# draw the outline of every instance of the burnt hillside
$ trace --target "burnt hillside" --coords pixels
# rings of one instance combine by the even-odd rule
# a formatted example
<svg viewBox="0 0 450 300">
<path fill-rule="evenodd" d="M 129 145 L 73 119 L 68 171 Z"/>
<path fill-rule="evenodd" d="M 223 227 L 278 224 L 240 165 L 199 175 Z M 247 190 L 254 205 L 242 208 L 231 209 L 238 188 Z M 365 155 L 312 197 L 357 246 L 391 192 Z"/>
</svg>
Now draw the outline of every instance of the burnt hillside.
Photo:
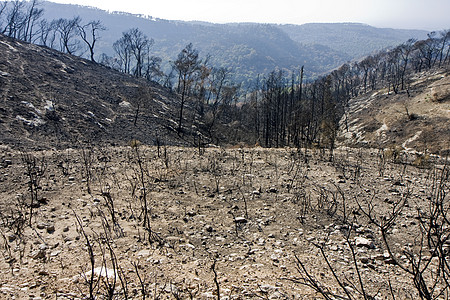
<svg viewBox="0 0 450 300">
<path fill-rule="evenodd" d="M 137 139 L 147 144 L 154 144 L 158 140 L 163 143 L 183 145 L 187 143 L 187 137 L 181 138 L 175 133 L 178 99 L 176 95 L 156 84 L 135 78 L 80 58 L 61 53 L 55 50 L 30 44 L 0 36 L 0 141 L 4 144 L 17 147 L 54 148 L 76 145 L 79 141 L 99 143 L 124 144 L 133 139 Z"/>
<path fill-rule="evenodd" d="M 385 89 L 381 89 L 361 95 L 349 101 L 349 107 L 347 113 L 341 120 L 341 128 L 339 140 L 346 144 L 359 147 L 366 146 L 377 148 L 385 148 L 392 147 L 408 149 L 413 149 L 417 151 L 428 151 L 445 155 L 449 153 L 450 139 L 449 121 L 450 117 L 450 78 L 448 69 L 437 69 L 432 71 L 419 73 L 411 77 L 409 89 L 396 94 Z"/>
</svg>

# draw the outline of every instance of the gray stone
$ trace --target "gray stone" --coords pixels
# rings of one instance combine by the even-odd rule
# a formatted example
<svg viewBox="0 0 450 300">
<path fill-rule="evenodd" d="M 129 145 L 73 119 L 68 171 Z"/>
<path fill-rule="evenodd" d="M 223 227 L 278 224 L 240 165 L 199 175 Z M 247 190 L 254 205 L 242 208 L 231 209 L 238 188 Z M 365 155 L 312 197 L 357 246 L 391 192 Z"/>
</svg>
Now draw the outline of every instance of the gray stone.
<svg viewBox="0 0 450 300">
<path fill-rule="evenodd" d="M 16 240 L 17 236 L 13 233 L 12 232 L 8 232 L 6 235 L 6 237 L 9 243 L 10 242 L 14 242 L 12 241 Z"/>
<path fill-rule="evenodd" d="M 37 226 L 38 229 L 42 230 L 46 228 L 47 226 L 47 224 L 43 223 L 38 223 Z"/>
<path fill-rule="evenodd" d="M 371 260 L 367 257 L 363 257 L 359 260 L 364 264 L 368 264 L 370 261 Z"/>
<path fill-rule="evenodd" d="M 36 250 L 31 253 L 30 254 L 29 256 L 33 259 L 38 260 L 36 259 L 41 259 L 45 258 L 46 254 L 45 250 Z"/>
<path fill-rule="evenodd" d="M 55 232 L 55 226 L 53 225 L 49 225 L 46 227 L 46 231 L 51 234 Z"/>
</svg>

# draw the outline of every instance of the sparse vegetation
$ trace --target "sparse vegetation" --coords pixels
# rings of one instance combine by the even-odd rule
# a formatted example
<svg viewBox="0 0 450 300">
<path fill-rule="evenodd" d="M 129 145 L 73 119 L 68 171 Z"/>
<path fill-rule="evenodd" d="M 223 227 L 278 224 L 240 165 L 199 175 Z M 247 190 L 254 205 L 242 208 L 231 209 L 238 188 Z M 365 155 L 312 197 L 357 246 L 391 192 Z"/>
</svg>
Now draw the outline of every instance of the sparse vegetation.
<svg viewBox="0 0 450 300">
<path fill-rule="evenodd" d="M 21 153 L 21 160 L 25 170 L 24 172 L 26 176 L 27 180 L 28 191 L 30 195 L 30 201 L 22 205 L 29 207 L 29 226 L 32 226 L 33 209 L 38 208 L 41 203 L 46 203 L 46 198 L 40 198 L 38 192 L 41 188 L 41 181 L 44 177 L 47 166 L 47 164 L 45 161 L 45 157 L 38 159 L 33 154 L 29 153 Z"/>
<path fill-rule="evenodd" d="M 85 164 L 80 157 L 84 149 L 75 150 L 70 160 L 73 177 L 66 176 L 52 157 L 60 157 L 60 153 L 34 152 L 35 161 L 41 161 L 45 156 L 46 172 L 52 179 L 41 192 L 49 204 L 34 213 L 33 227 L 29 227 L 30 210 L 17 210 L 14 216 L 9 213 L 12 208 L 8 201 L 10 194 L 26 194 L 28 186 L 14 184 L 19 180 L 28 180 L 16 166 L 22 161 L 20 152 L 8 152 L 13 161 L 0 198 L 2 248 L 4 269 L 1 277 L 7 284 L 2 293 L 6 295 L 24 295 L 18 282 L 33 282 L 40 291 L 41 297 L 83 295 L 91 299 L 102 297 L 121 299 L 164 297 L 187 298 L 208 297 L 232 299 L 270 297 L 312 297 L 316 292 L 328 299 L 339 297 L 354 299 L 376 297 L 408 297 L 428 299 L 447 292 L 446 277 L 447 242 L 445 214 L 449 194 L 447 161 L 442 158 L 429 159 L 427 169 L 415 165 L 416 155 L 403 153 L 403 164 L 390 158 L 376 164 L 376 158 L 389 150 L 349 149 L 336 148 L 332 163 L 318 151 L 309 151 L 307 163 L 296 149 L 230 148 L 226 149 L 206 148 L 201 155 L 196 148 L 165 147 L 171 162 L 166 166 L 163 159 L 158 157 L 158 147 L 149 147 L 134 141 L 131 146 L 92 149 L 92 153 L 99 153 L 110 158 L 106 172 L 101 158 L 91 162 L 90 167 L 101 175 L 91 182 L 91 194 L 87 193 L 83 180 Z M 39 281 L 35 280 L 30 270 L 37 270 Z M 167 169 L 163 178 L 158 168 Z M 143 192 L 148 202 L 145 210 Z"/>
<path fill-rule="evenodd" d="M 95 63 L 94 49 L 99 33 L 105 29 L 100 21 L 85 23 L 78 17 L 39 22 L 40 32 L 34 31 L 42 14 L 35 1 L 0 2 L 0 29 L 9 38 L 1 35 L 0 81 L 1 129 L 0 185 L 0 298 L 115 299 L 291 299 L 320 297 L 326 299 L 449 299 L 450 199 L 448 143 L 440 148 L 449 133 L 445 114 L 448 96 L 449 32 L 430 33 L 424 41 L 411 40 L 390 50 L 377 53 L 358 62 L 349 63 L 320 78 L 304 81 L 304 67 L 294 66 L 290 72 L 276 70 L 258 78 L 252 88 L 232 81 L 231 68 L 213 66 L 211 56 L 202 57 L 193 44 L 188 44 L 173 63 L 169 75 L 161 72 L 161 59 L 150 55 L 154 41 L 137 28 L 130 29 L 113 45 L 120 60 L 102 57 L 110 68 Z M 80 37 L 89 51 L 90 61 L 73 57 L 81 47 Z M 381 118 L 373 108 L 377 103 L 389 112 Z M 25 43 L 13 38 L 46 45 L 66 53 Z M 354 148 L 344 147 L 344 141 L 358 140 Z M 266 25 L 267 33 L 275 29 Z"/>
</svg>

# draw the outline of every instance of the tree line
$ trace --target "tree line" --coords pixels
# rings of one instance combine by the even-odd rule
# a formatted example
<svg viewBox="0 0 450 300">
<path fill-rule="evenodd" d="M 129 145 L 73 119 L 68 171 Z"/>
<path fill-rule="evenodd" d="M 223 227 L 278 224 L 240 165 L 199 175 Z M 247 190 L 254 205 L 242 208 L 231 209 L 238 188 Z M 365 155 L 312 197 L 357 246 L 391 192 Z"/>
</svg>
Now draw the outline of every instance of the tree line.
<svg viewBox="0 0 450 300">
<path fill-rule="evenodd" d="M 71 19 L 60 18 L 49 21 L 43 17 L 45 11 L 39 5 L 39 0 L 23 1 L 16 0 L 0 2 L 0 33 L 4 35 L 31 43 L 48 47 L 73 55 L 78 55 L 82 56 L 87 52 L 89 58 L 94 61 L 95 46 L 99 36 L 99 32 L 106 30 L 99 19 L 85 22 L 79 17 L 75 17 Z"/>
<path fill-rule="evenodd" d="M 241 109 L 244 115 L 252 117 L 242 118 L 247 129 L 251 129 L 253 141 L 265 147 L 282 147 L 286 146 L 307 147 L 312 145 L 333 150 L 340 121 L 348 109 L 348 101 L 361 94 L 380 89 L 386 88 L 389 94 L 405 92 L 409 94 L 412 75 L 435 68 L 447 68 L 450 64 L 450 29 L 439 32 L 429 32 L 427 39 L 419 41 L 412 39 L 391 49 L 382 51 L 356 62 L 345 64 L 330 73 L 315 80 L 306 82 L 303 78 L 303 68 L 295 72 L 291 72 L 290 77 L 282 71 L 273 71 L 256 84 L 253 90 L 247 93 L 247 102 Z"/>
<path fill-rule="evenodd" d="M 345 64 L 326 75 L 313 80 L 304 80 L 304 67 L 293 70 L 276 70 L 256 78 L 252 88 L 242 88 L 240 84 L 233 82 L 231 68 L 211 66 L 209 55 L 201 58 L 198 50 L 191 44 L 186 45 L 166 70 L 161 69 L 162 59 L 151 54 L 154 41 L 136 27 L 122 33 L 121 37 L 113 44 L 114 56 L 100 54 L 98 62 L 104 65 L 125 73 L 159 83 L 180 95 L 176 132 L 184 134 L 184 123 L 191 122 L 198 131 L 196 135 L 206 141 L 218 143 L 243 141 L 268 147 L 282 147 L 286 146 L 303 147 L 316 146 L 333 150 L 340 120 L 348 108 L 349 99 L 380 88 L 387 88 L 389 93 L 409 92 L 411 75 L 435 68 L 446 67 L 450 64 L 450 30 L 429 33 L 427 39 L 419 41 L 412 39 L 391 49 L 378 52 L 359 61 Z M 79 17 L 68 19 L 62 18 L 50 21 L 43 19 L 43 12 L 37 0 L 27 2 L 17 1 L 0 2 L 0 33 L 15 38 L 56 49 L 69 54 L 84 56 L 95 62 L 95 46 L 105 28 L 100 20 L 85 22 Z M 189 119 L 185 114 L 187 104 L 196 112 Z M 234 129 L 233 135 L 225 135 L 224 131 Z"/>
</svg>

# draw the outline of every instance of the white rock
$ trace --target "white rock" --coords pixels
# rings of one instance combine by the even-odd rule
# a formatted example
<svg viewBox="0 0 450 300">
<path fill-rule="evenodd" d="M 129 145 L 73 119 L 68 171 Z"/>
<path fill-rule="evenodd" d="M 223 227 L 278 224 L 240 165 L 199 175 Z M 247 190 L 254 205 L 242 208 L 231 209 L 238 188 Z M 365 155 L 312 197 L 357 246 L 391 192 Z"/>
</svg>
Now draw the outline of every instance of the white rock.
<svg viewBox="0 0 450 300">
<path fill-rule="evenodd" d="M 267 284 L 263 284 L 265 285 L 260 285 L 259 287 L 262 291 L 266 293 L 270 291 L 271 290 L 275 290 L 276 288 L 277 287 Z"/>
<path fill-rule="evenodd" d="M 137 256 L 147 257 L 151 255 L 150 250 L 145 249 L 140 251 L 137 253 Z"/>
<path fill-rule="evenodd" d="M 213 299 L 217 297 L 211 292 L 206 292 L 202 294 L 201 295 L 202 299 Z"/>
<path fill-rule="evenodd" d="M 275 254 L 272 254 L 270 258 L 275 262 L 279 262 L 279 257 L 280 259 L 279 255 Z"/>
<path fill-rule="evenodd" d="M 91 276 L 92 272 L 93 272 L 95 276 L 99 277 L 110 278 L 114 278 L 115 276 L 115 272 L 113 269 L 109 269 L 104 267 L 96 267 L 98 268 L 94 268 L 94 270 L 84 273 L 84 277 L 85 275 L 88 279 Z"/>
<path fill-rule="evenodd" d="M 126 101 L 123 101 L 119 103 L 119 106 L 123 108 L 129 108 L 131 107 L 131 103 L 130 103 Z"/>
<path fill-rule="evenodd" d="M 375 247 L 374 242 L 370 240 L 362 237 L 356 237 L 355 239 L 355 243 L 357 247 L 365 247 L 370 249 L 374 249 Z"/>
</svg>

